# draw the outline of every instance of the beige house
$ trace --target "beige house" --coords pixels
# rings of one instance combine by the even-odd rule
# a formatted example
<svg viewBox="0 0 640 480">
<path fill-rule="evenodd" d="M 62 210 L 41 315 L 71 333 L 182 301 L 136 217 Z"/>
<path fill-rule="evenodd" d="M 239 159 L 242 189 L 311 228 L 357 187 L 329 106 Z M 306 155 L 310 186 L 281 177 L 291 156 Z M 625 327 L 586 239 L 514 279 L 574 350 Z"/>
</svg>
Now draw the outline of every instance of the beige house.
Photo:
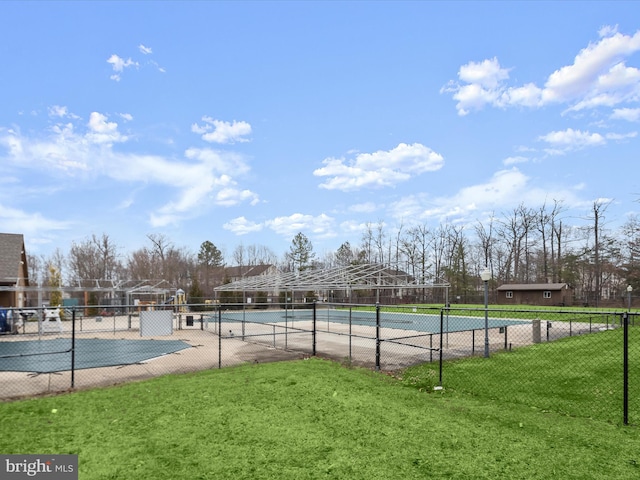
<svg viewBox="0 0 640 480">
<path fill-rule="evenodd" d="M 239 281 L 243 279 L 248 278 L 272 275 L 278 272 L 275 266 L 268 264 L 259 264 L 261 265 L 240 266 L 226 267 L 222 267 L 222 272 L 223 282 L 225 277 L 232 282 Z"/>
<path fill-rule="evenodd" d="M 26 298 L 25 292 L 21 291 L 20 287 L 29 287 L 27 260 L 23 235 L 21 234 L 14 234 L 0 233 L 0 307 L 14 307 L 21 308 L 25 306 Z"/>
<path fill-rule="evenodd" d="M 573 304 L 573 290 L 567 283 L 548 283 L 544 284 L 506 284 L 502 285 L 496 289 L 498 293 L 497 300 L 497 304 L 518 305 L 562 306 Z"/>
</svg>

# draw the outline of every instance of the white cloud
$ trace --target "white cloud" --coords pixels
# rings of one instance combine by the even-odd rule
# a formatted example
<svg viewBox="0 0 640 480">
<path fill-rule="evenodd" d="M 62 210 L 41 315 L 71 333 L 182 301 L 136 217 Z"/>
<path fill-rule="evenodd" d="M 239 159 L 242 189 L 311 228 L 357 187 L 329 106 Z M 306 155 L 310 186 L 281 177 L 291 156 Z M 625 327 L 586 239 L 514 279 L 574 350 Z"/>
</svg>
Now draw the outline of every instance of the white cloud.
<svg viewBox="0 0 640 480">
<path fill-rule="evenodd" d="M 65 106 L 61 106 L 55 105 L 50 107 L 49 106 L 48 113 L 49 111 L 49 116 L 56 117 L 64 117 L 68 114 L 67 107 Z"/>
<path fill-rule="evenodd" d="M 553 146 L 558 146 L 564 148 L 574 149 L 589 146 L 603 145 L 606 141 L 605 139 L 601 134 L 586 132 L 569 128 L 563 131 L 554 131 L 539 137 L 539 139 Z"/>
<path fill-rule="evenodd" d="M 139 51 L 143 54 L 145 55 L 152 54 L 152 49 L 149 47 L 147 47 L 142 44 L 141 43 L 138 47 Z"/>
<path fill-rule="evenodd" d="M 200 150 L 198 155 L 185 156 L 198 162 L 191 163 L 168 160 L 163 157 L 131 155 L 125 159 L 117 159 L 122 167 L 118 171 L 118 180 L 126 181 L 151 182 L 165 187 L 169 191 L 176 190 L 175 198 L 157 209 L 151 219 L 153 226 L 163 226 L 177 223 L 186 218 L 191 218 L 206 211 L 208 205 L 230 206 L 245 202 L 253 204 L 258 201 L 258 195 L 248 190 L 235 189 L 237 182 L 233 179 L 249 168 L 235 155 L 228 155 L 211 151 Z"/>
<path fill-rule="evenodd" d="M 75 133 L 73 124 L 56 124 L 50 128 L 51 136 L 46 140 L 35 140 L 21 135 L 19 131 L 9 130 L 4 131 L 0 130 L 0 145 L 7 147 L 7 154 L 4 161 L 28 168 L 34 168 L 40 171 L 46 170 L 61 171 L 70 174 L 90 170 L 87 163 L 88 153 L 91 148 L 89 144 L 82 136 Z"/>
<path fill-rule="evenodd" d="M 444 163 L 443 157 L 425 146 L 417 143 L 410 145 L 402 143 L 390 151 L 379 151 L 372 153 L 358 153 L 353 161 L 347 161 L 343 158 L 339 159 L 329 158 L 323 161 L 324 167 L 314 170 L 313 175 L 323 177 L 331 177 L 325 182 L 320 184 L 320 187 L 330 190 L 350 191 L 365 187 L 382 187 L 393 186 L 423 173 L 440 169 Z"/>
<path fill-rule="evenodd" d="M 607 37 L 616 34 L 618 31 L 618 25 L 613 26 L 611 25 L 605 25 L 598 31 L 598 35 L 601 37 Z"/>
<path fill-rule="evenodd" d="M 612 133 L 607 133 L 604 137 L 608 140 L 622 141 L 628 139 L 637 137 L 637 132 L 631 132 L 629 133 L 624 134 Z"/>
<path fill-rule="evenodd" d="M 590 92 L 581 100 L 576 103 L 567 110 L 572 111 L 578 111 L 591 108 L 604 107 L 611 107 L 629 101 L 635 101 L 640 98 L 640 70 L 631 67 L 627 67 L 622 64 L 617 64 L 608 71 L 600 76 L 594 84 Z"/>
<path fill-rule="evenodd" d="M 37 237 L 49 234 L 53 231 L 58 230 L 65 230 L 71 227 L 70 223 L 46 218 L 41 213 L 30 213 L 4 205 L 0 204 L 0 224 L 2 224 L 4 231 L 11 232 L 19 232 L 32 237 Z"/>
<path fill-rule="evenodd" d="M 224 206 L 231 206 L 248 201 L 252 205 L 256 205 L 259 201 L 259 196 L 255 193 L 249 190 L 240 190 L 233 188 L 224 188 L 217 193 L 216 198 L 216 204 Z"/>
<path fill-rule="evenodd" d="M 365 202 L 365 203 L 355 204 L 350 206 L 349 209 L 350 212 L 359 213 L 370 213 L 375 212 L 377 208 L 374 202 Z"/>
<path fill-rule="evenodd" d="M 263 225 L 248 220 L 243 216 L 231 220 L 223 225 L 223 228 L 232 232 L 238 235 L 244 235 L 249 233 L 256 232 L 262 230 Z"/>
<path fill-rule="evenodd" d="M 160 72 L 162 73 L 166 73 L 166 69 L 158 64 L 156 61 L 151 60 L 147 62 L 149 63 L 148 64 L 153 66 L 155 68 Z"/>
<path fill-rule="evenodd" d="M 450 83 L 447 87 L 443 88 L 440 92 L 452 92 L 454 100 L 458 101 L 456 107 L 458 111 L 459 115 L 463 116 L 468 114 L 471 109 L 480 110 L 486 105 L 495 103 L 498 99 L 501 93 L 499 90 L 486 89 L 478 84 L 470 84 L 460 86 L 456 84 Z"/>
<path fill-rule="evenodd" d="M 593 96 L 593 91 L 601 77 L 616 68 L 620 68 L 622 59 L 631 55 L 640 49 L 640 31 L 631 37 L 621 34 L 616 31 L 603 29 L 599 32 L 606 35 L 598 43 L 590 44 L 578 53 L 573 64 L 561 68 L 550 75 L 545 85 L 544 97 L 545 103 L 554 102 L 565 102 L 580 98 Z"/>
<path fill-rule="evenodd" d="M 464 82 L 471 84 L 477 84 L 488 89 L 495 89 L 505 80 L 509 78 L 509 70 L 500 67 L 498 60 L 495 56 L 493 59 L 483 61 L 478 63 L 472 62 L 462 66 L 459 71 L 458 76 Z"/>
<path fill-rule="evenodd" d="M 80 117 L 74 114 L 69 112 L 67 107 L 65 106 L 55 105 L 48 107 L 48 113 L 49 117 L 69 118 L 74 119 L 79 119 Z"/>
<path fill-rule="evenodd" d="M 352 234 L 362 232 L 364 232 L 367 227 L 366 223 L 359 222 L 351 220 L 341 222 L 340 227 L 341 231 L 345 232 L 347 234 Z"/>
<path fill-rule="evenodd" d="M 509 157 L 503 160 L 503 164 L 506 166 L 515 165 L 515 164 L 524 163 L 528 162 L 530 160 L 526 157 L 521 156 L 518 156 L 514 157 Z"/>
<path fill-rule="evenodd" d="M 577 203 L 574 191 L 564 188 L 557 188 L 553 186 L 534 187 L 531 183 L 531 179 L 515 167 L 496 172 L 487 182 L 462 188 L 450 197 L 432 197 L 424 193 L 405 197 L 391 205 L 390 212 L 393 217 L 407 222 L 434 219 L 440 221 L 451 221 L 457 219 L 468 221 L 477 218 L 478 212 L 505 210 L 523 203 L 531 207 L 541 205 L 550 198 L 565 201 L 568 205 Z"/>
<path fill-rule="evenodd" d="M 110 63 L 114 72 L 117 72 L 112 74 L 110 78 L 115 81 L 120 81 L 121 77 L 120 75 L 124 70 L 126 68 L 133 67 L 137 67 L 140 65 L 130 58 L 124 59 L 113 53 L 107 60 L 107 63 Z"/>
<path fill-rule="evenodd" d="M 635 138 L 638 132 L 623 133 L 625 134 L 615 133 L 607 133 L 604 135 L 569 128 L 563 131 L 554 131 L 539 137 L 539 140 L 543 141 L 549 144 L 551 148 L 550 150 L 544 150 L 549 154 L 559 154 L 578 149 L 603 145 L 610 141 L 622 141 L 631 138 Z"/>
<path fill-rule="evenodd" d="M 235 176 L 243 175 L 249 172 L 250 168 L 241 155 L 231 152 L 226 152 L 222 153 L 218 151 L 207 148 L 190 148 L 185 151 L 185 158 L 200 161 L 206 164 L 216 172 L 222 175 L 222 179 L 227 174 Z"/>
<path fill-rule="evenodd" d="M 266 222 L 265 225 L 277 233 L 286 237 L 292 237 L 299 232 L 314 234 L 314 236 L 325 237 L 334 235 L 334 219 L 324 214 L 317 216 L 296 213 L 289 216 L 277 217 Z"/>
<path fill-rule="evenodd" d="M 534 107 L 538 107 L 542 105 L 542 100 L 543 90 L 532 83 L 529 83 L 521 87 L 511 87 L 506 89 L 496 101 L 496 105 L 502 107 L 513 106 Z"/>
<path fill-rule="evenodd" d="M 133 116 L 131 114 L 127 113 L 122 113 L 118 115 L 124 120 L 127 121 L 131 121 L 133 120 Z"/>
<path fill-rule="evenodd" d="M 613 113 L 610 118 L 613 119 L 620 119 L 625 120 L 631 122 L 636 122 L 640 120 L 640 108 L 621 108 L 619 109 L 614 109 Z"/>
<path fill-rule="evenodd" d="M 509 79 L 509 69 L 501 67 L 496 57 L 476 63 L 472 61 L 460 67 L 458 77 L 462 84 L 452 81 L 446 86 L 441 89 L 441 93 L 453 93 L 453 98 L 458 102 L 456 106 L 459 115 L 466 115 L 472 110 L 480 110 L 486 105 L 498 105 L 507 102 L 509 95 L 503 86 L 505 80 Z M 513 91 L 514 98 L 526 97 L 530 94 L 523 90 Z"/>
<path fill-rule="evenodd" d="M 428 195 L 424 193 L 419 193 L 421 194 L 410 195 L 402 197 L 401 199 L 390 204 L 389 209 L 393 218 L 400 219 L 408 219 L 408 224 L 414 221 L 417 221 L 423 217 L 423 212 L 431 202 Z"/>
<path fill-rule="evenodd" d="M 224 122 L 226 121 L 217 120 L 207 116 L 203 116 L 204 125 L 193 124 L 191 128 L 193 132 L 201 135 L 203 140 L 213 143 L 226 144 L 232 144 L 238 142 L 247 142 L 250 140 L 245 137 L 251 134 L 252 130 L 250 123 L 242 121 Z"/>
<path fill-rule="evenodd" d="M 127 137 L 120 134 L 118 130 L 118 124 L 115 122 L 108 122 L 108 117 L 105 115 L 98 112 L 91 112 L 88 124 L 89 132 L 86 136 L 91 142 L 100 144 L 104 143 L 109 144 L 116 142 L 123 142 L 127 140 Z"/>
<path fill-rule="evenodd" d="M 110 58 L 106 61 L 112 65 L 113 71 L 118 72 L 122 72 L 125 68 L 133 66 L 138 66 L 138 63 L 129 58 L 126 60 L 113 53 Z"/>
<path fill-rule="evenodd" d="M 247 189 L 238 188 L 236 179 L 250 170 L 240 155 L 206 149 L 188 149 L 185 153 L 185 160 L 168 159 L 160 156 L 121 152 L 113 149 L 114 142 L 122 142 L 128 139 L 119 132 L 117 123 L 109 121 L 106 115 L 92 111 L 84 134 L 77 131 L 71 123 L 54 125 L 45 137 L 27 137 L 14 130 L 0 129 L 0 146 L 5 146 L 7 151 L 0 156 L 0 162 L 36 170 L 41 174 L 54 173 L 72 178 L 76 181 L 105 177 L 131 185 L 160 186 L 164 191 L 154 212 L 149 215 L 152 226 L 165 226 L 206 212 L 209 207 L 216 205 L 227 206 L 245 202 L 253 204 L 259 201 L 258 195 Z"/>
<path fill-rule="evenodd" d="M 440 92 L 452 93 L 459 115 L 466 115 L 472 110 L 478 110 L 487 105 L 503 108 L 517 106 L 534 108 L 556 103 L 569 105 L 568 111 L 577 111 L 588 108 L 609 107 L 640 99 L 640 70 L 633 67 L 627 67 L 624 61 L 640 50 L 640 30 L 631 36 L 619 33 L 616 27 L 605 27 L 600 30 L 601 39 L 595 43 L 591 43 L 577 54 L 572 64 L 564 66 L 551 73 L 542 88 L 532 83 L 521 86 L 506 86 L 509 76 L 509 69 L 501 67 L 496 57 L 479 62 L 471 62 L 460 67 L 458 74 L 458 81 L 450 81 Z"/>
</svg>

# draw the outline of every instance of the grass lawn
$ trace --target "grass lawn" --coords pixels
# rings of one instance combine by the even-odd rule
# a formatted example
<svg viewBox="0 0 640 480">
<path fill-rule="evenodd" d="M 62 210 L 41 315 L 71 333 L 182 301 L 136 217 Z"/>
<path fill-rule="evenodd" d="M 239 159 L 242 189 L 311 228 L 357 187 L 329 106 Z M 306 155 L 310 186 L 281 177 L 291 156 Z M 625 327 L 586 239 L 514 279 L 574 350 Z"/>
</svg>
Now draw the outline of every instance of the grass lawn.
<svg viewBox="0 0 640 480">
<path fill-rule="evenodd" d="M 325 479 L 413 479 L 436 478 L 469 479 L 623 479 L 640 477 L 640 428 L 624 427 L 596 418 L 576 417 L 561 409 L 540 408 L 536 401 L 520 398 L 514 402 L 457 387 L 434 393 L 424 385 L 431 372 L 414 368 L 400 379 L 319 359 L 253 365 L 165 377 L 127 385 L 0 404 L 0 453 L 71 453 L 79 455 L 79 479 Z M 473 375 L 479 375 L 491 390 L 493 358 L 474 367 Z M 514 354 L 505 359 L 521 360 Z"/>
<path fill-rule="evenodd" d="M 562 339 L 549 343 L 537 344 L 507 352 L 494 352 L 488 361 L 480 356 L 445 362 L 443 370 L 443 382 L 449 394 L 455 393 L 470 395 L 488 402 L 506 401 L 542 411 L 571 416 L 592 418 L 615 424 L 622 423 L 623 389 L 622 351 L 623 347 L 623 329 L 619 329 Z M 631 327 L 629 331 L 629 410 L 631 423 L 640 424 L 640 327 Z M 432 390 L 439 380 L 438 365 L 434 363 L 411 367 L 403 372 L 403 381 L 425 391 Z"/>
</svg>

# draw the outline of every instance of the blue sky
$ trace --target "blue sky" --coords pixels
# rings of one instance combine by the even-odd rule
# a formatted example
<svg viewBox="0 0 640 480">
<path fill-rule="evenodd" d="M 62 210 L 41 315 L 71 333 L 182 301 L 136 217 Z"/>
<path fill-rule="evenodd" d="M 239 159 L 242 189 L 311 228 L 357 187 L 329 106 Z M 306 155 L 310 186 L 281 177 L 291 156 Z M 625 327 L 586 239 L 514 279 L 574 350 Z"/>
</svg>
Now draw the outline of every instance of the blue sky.
<svg viewBox="0 0 640 480">
<path fill-rule="evenodd" d="M 267 246 L 282 255 L 299 230 L 309 237 L 318 253 L 334 250 L 345 241 L 359 244 L 364 224 L 382 221 L 391 229 L 401 224 L 452 222 L 471 226 L 523 204 L 535 208 L 561 200 L 569 224 L 583 223 L 596 199 L 611 200 L 605 216 L 612 227 L 639 209 L 640 47 L 640 2 L 276 2 L 0 2 L 0 232 L 24 233 L 29 253 L 48 255 L 58 247 L 65 253 L 73 241 L 105 233 L 126 253 L 149 244 L 146 234 L 163 234 L 176 245 L 197 251 L 202 242 L 209 239 L 229 256 L 237 244 Z"/>
</svg>

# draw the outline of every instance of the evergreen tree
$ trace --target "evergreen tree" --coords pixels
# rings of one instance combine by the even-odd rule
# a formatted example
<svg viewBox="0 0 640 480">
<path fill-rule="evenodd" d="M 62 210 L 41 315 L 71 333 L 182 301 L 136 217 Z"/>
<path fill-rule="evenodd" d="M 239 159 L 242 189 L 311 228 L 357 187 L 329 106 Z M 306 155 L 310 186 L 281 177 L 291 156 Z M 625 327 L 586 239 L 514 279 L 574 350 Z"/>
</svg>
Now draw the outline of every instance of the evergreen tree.
<svg viewBox="0 0 640 480">
<path fill-rule="evenodd" d="M 293 264 L 294 271 L 302 271 L 309 267 L 312 261 L 315 257 L 315 253 L 313 251 L 313 246 L 310 240 L 300 231 L 293 239 L 287 256 Z"/>
</svg>

